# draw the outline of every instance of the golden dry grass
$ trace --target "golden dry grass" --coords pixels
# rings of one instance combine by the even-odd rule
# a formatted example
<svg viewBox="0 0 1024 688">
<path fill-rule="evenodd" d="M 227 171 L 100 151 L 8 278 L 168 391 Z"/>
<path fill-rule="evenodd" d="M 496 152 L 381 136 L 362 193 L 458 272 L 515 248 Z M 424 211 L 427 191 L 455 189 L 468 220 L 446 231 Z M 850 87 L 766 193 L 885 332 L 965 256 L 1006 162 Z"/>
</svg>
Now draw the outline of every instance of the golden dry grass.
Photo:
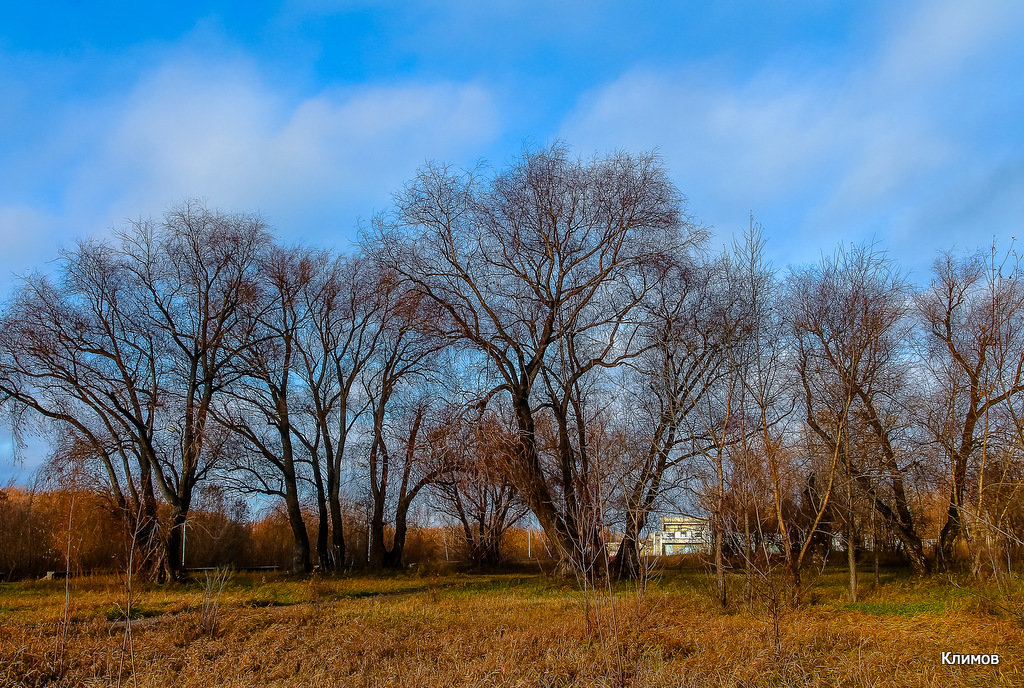
<svg viewBox="0 0 1024 688">
<path fill-rule="evenodd" d="M 818 579 L 801 608 L 788 611 L 781 622 L 781 654 L 776 655 L 764 615 L 741 604 L 723 612 L 711 602 L 705 574 L 672 574 L 652 583 L 642 601 L 628 588 L 615 595 L 615 623 L 607 597 L 592 598 L 589 617 L 584 611 L 584 596 L 567 584 L 532 576 L 408 576 L 302 580 L 235 576 L 223 593 L 216 632 L 207 633 L 201 620 L 202 584 L 145 587 L 137 595 L 138 618 L 131 624 L 134 658 L 122 650 L 126 625 L 115 606 L 124 601 L 124 586 L 114 578 L 73 580 L 71 614 L 64 651 L 60 651 L 64 598 L 62 582 L 0 584 L 0 685 L 110 686 L 150 686 L 763 686 L 963 686 L 1024 685 L 1024 634 L 1019 624 L 982 598 L 937 580 L 912 581 L 891 574 L 878 590 L 865 589 L 864 601 L 854 606 L 843 601 L 841 571 Z M 1000 653 L 1000 666 L 942 666 L 942 651 Z"/>
</svg>

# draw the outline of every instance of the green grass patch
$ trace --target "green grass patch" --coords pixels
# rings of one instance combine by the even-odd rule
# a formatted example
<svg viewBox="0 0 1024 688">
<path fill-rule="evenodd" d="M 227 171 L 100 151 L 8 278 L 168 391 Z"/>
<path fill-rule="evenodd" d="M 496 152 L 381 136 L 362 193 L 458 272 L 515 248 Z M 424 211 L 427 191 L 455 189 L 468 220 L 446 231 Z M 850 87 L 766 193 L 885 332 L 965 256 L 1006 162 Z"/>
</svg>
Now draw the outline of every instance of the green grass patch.
<svg viewBox="0 0 1024 688">
<path fill-rule="evenodd" d="M 874 615 L 906 618 L 910 618 L 923 614 L 943 615 L 946 611 L 946 603 L 941 600 L 923 600 L 921 601 L 890 602 L 870 601 L 847 603 L 845 608 L 851 610 Z"/>
<path fill-rule="evenodd" d="M 136 604 L 132 606 L 130 616 L 131 620 L 137 620 L 160 615 L 163 611 L 150 607 Z M 107 609 L 104 615 L 106 620 L 111 622 L 122 621 L 129 617 L 123 607 L 115 604 Z"/>
<path fill-rule="evenodd" d="M 253 594 L 242 596 L 241 606 L 249 608 L 255 608 L 289 606 L 296 604 L 302 601 L 300 593 L 292 589 L 273 586 L 265 586 L 256 589 Z"/>
<path fill-rule="evenodd" d="M 29 581 L 5 582 L 0 584 L 0 597 L 15 597 L 19 598 L 34 597 L 42 598 L 50 596 L 57 592 L 63 592 L 65 584 L 63 580 L 58 581 L 38 580 L 31 580 Z"/>
<path fill-rule="evenodd" d="M 574 587 L 561 582 L 534 576 L 508 575 L 482 578 L 478 577 L 470 577 L 442 580 L 429 586 L 425 590 L 435 590 L 449 597 L 458 597 L 483 595 L 509 595 L 535 597 L 559 597 L 577 592 Z"/>
</svg>

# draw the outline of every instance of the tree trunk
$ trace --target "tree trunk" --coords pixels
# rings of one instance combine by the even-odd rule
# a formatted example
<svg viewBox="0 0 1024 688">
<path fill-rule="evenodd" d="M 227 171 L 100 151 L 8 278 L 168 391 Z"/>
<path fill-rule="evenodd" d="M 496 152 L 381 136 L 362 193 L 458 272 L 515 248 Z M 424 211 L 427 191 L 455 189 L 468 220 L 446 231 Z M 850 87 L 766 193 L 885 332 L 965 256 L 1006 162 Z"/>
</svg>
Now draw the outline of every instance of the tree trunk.
<svg viewBox="0 0 1024 688">
<path fill-rule="evenodd" d="M 964 531 L 961 515 L 961 508 L 964 497 L 964 486 L 966 479 L 966 461 L 961 462 L 960 458 L 956 456 L 953 476 L 946 516 L 946 521 L 942 528 L 936 553 L 937 564 L 943 569 L 947 569 L 953 564 L 953 548 L 956 540 Z"/>
<path fill-rule="evenodd" d="M 323 573 L 335 569 L 336 565 L 333 558 L 333 552 L 329 542 L 329 519 L 325 493 L 319 461 L 315 456 L 312 465 L 317 496 L 318 518 L 317 543 L 316 548 L 319 568 Z"/>
<path fill-rule="evenodd" d="M 329 501 L 329 505 L 331 521 L 331 541 L 332 559 L 335 570 L 339 570 L 345 567 L 346 561 L 346 547 L 344 533 L 343 519 L 339 496 L 336 494 L 330 494 Z"/>
<path fill-rule="evenodd" d="M 848 528 L 847 539 L 847 556 L 849 576 L 849 586 L 850 598 L 852 602 L 858 602 L 858 585 L 856 563 L 856 535 L 855 530 L 852 525 Z"/>
<path fill-rule="evenodd" d="M 874 511 L 872 511 L 871 528 L 872 526 L 872 541 L 874 577 L 874 587 L 878 588 L 880 584 L 879 565 L 879 546 L 878 529 L 876 524 Z"/>
<path fill-rule="evenodd" d="M 847 511 L 847 554 L 849 577 L 849 589 L 851 602 L 858 602 L 858 586 L 856 564 L 857 531 L 854 511 L 852 481 L 848 479 L 846 483 Z M 847 461 L 847 472 L 849 476 L 851 462 Z"/>
<path fill-rule="evenodd" d="M 610 573 L 615 580 L 631 580 L 639 577 L 641 564 L 640 545 L 638 536 L 634 533 L 627 531 L 620 542 L 618 550 L 611 563 Z"/>
<path fill-rule="evenodd" d="M 802 597 L 802 582 L 800 569 L 797 565 L 795 557 L 790 557 L 787 563 L 791 587 L 791 600 L 795 607 L 800 604 Z"/>
<path fill-rule="evenodd" d="M 289 522 L 293 535 L 294 543 L 292 565 L 294 571 L 306 573 L 312 571 L 309 538 L 302 515 L 294 475 L 286 476 L 286 490 L 285 494 L 286 508 Z"/>
<path fill-rule="evenodd" d="M 309 538 L 298 505 L 289 504 L 287 509 L 289 522 L 293 535 L 294 541 L 292 561 L 292 571 L 307 573 L 312 571 L 312 567 Z"/>
<path fill-rule="evenodd" d="M 162 573 L 159 577 L 164 580 L 181 581 L 184 577 L 184 571 L 182 565 L 184 541 L 182 537 L 187 519 L 187 511 L 177 508 L 172 513 L 169 528 L 165 538 L 164 551 L 160 553 Z M 145 543 L 137 543 L 141 546 L 145 547 Z"/>
<path fill-rule="evenodd" d="M 380 493 L 374 504 L 373 510 L 369 525 L 368 565 L 372 569 L 380 570 L 384 568 L 387 551 L 384 539 L 384 512 L 383 493 Z"/>
<path fill-rule="evenodd" d="M 714 549 L 714 556 L 716 576 L 716 595 L 718 603 L 724 608 L 728 605 L 724 557 L 723 550 L 723 535 L 721 525 L 721 519 L 716 517 L 713 531 Z"/>
<path fill-rule="evenodd" d="M 385 534 L 383 514 L 383 508 L 378 512 L 376 508 L 370 524 L 369 566 L 374 569 L 401 569 L 403 565 L 404 548 L 407 532 L 407 524 L 406 515 L 400 508 L 400 512 L 396 514 L 395 529 L 392 545 L 389 549 L 385 541 Z"/>
<path fill-rule="evenodd" d="M 752 535 L 749 516 L 748 506 L 745 502 L 743 511 L 744 527 L 744 602 L 748 607 L 752 604 L 753 598 L 753 558 L 755 554 L 752 541 Z"/>
<path fill-rule="evenodd" d="M 535 443 L 535 427 L 528 400 L 525 396 L 520 396 L 513 401 L 516 414 L 519 433 L 519 456 L 515 466 L 514 484 L 535 516 L 553 548 L 555 556 L 560 560 L 559 569 L 567 574 L 572 566 L 573 553 L 579 543 L 568 531 L 564 520 L 555 508 L 541 469 Z"/>
<path fill-rule="evenodd" d="M 626 528 L 616 554 L 611 563 L 610 574 L 617 580 L 632 580 L 639 576 L 642 564 L 640 551 L 641 547 L 639 537 L 640 532 L 646 519 L 646 512 L 642 515 L 631 509 L 626 518 Z"/>
<path fill-rule="evenodd" d="M 390 550 L 386 550 L 383 562 L 385 568 L 392 569 L 399 569 L 403 568 L 403 562 L 404 550 L 407 533 L 407 522 L 405 513 L 401 513 L 396 516 L 395 531 L 392 546 Z"/>
<path fill-rule="evenodd" d="M 929 571 L 928 561 L 924 553 L 923 546 L 912 525 L 905 524 L 893 510 L 876 496 L 869 484 L 867 490 L 873 501 L 875 510 L 890 527 L 901 543 L 915 575 L 923 575 Z M 903 505 L 907 512 L 909 517 L 909 508 Z"/>
<path fill-rule="evenodd" d="M 142 503 L 136 506 L 136 512 L 129 515 L 128 524 L 134 546 L 140 547 L 145 554 L 144 570 L 148 572 L 149 578 L 155 582 L 165 582 L 170 574 L 170 570 L 165 560 L 169 556 L 167 540 L 161 536 L 158 508 L 152 480 L 151 471 L 147 470 L 148 465 L 143 466 L 140 498 Z"/>
</svg>

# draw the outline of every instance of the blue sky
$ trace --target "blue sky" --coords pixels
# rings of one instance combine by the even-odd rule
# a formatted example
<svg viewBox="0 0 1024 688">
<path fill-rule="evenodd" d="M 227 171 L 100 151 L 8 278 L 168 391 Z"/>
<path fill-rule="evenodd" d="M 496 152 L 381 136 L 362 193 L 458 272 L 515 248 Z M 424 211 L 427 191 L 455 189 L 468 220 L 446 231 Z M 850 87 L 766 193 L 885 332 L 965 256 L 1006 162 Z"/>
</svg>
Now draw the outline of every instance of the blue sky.
<svg viewBox="0 0 1024 688">
<path fill-rule="evenodd" d="M 286 241 L 341 248 L 348 246 L 360 222 L 387 207 L 391 194 L 427 159 L 502 166 L 523 149 L 562 139 L 583 157 L 616 149 L 659 150 L 697 220 L 713 227 L 718 243 L 744 227 L 751 212 L 765 227 L 777 265 L 811 261 L 840 243 L 876 239 L 921 280 L 939 249 L 968 250 L 1017 235 L 1024 213 L 1024 5 L 1010 0 L 903 2 L 564 2 L 342 2 L 299 0 L 285 3 L 88 3 L 1 3 L 0 23 L 0 292 L 10 292 L 16 274 L 45 267 L 61 246 L 83 236 L 100 236 L 128 218 L 155 215 L 185 197 L 203 197 L 213 207 L 260 211 Z M 9 474 L 10 445 L 0 438 L 0 481 Z"/>
</svg>

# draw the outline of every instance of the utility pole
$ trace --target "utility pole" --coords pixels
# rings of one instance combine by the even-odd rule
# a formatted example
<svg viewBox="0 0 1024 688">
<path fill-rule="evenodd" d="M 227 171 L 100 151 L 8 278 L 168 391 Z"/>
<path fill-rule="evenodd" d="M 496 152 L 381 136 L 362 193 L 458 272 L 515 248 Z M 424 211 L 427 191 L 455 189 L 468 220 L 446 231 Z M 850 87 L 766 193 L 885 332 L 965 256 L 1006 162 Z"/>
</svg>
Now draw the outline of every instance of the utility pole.
<svg viewBox="0 0 1024 688">
<path fill-rule="evenodd" d="M 186 543 L 187 525 L 188 525 L 187 520 L 183 522 L 182 527 L 183 532 L 182 536 L 181 567 L 184 572 L 186 560 Z"/>
</svg>

